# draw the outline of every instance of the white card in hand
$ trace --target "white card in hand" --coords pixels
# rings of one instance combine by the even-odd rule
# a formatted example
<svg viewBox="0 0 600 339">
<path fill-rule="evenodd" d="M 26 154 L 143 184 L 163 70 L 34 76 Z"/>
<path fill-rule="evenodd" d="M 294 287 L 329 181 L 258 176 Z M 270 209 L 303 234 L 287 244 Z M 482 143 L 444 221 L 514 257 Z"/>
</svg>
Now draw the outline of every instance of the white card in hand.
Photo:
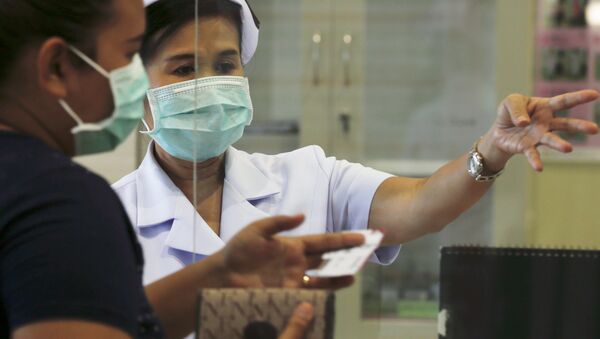
<svg viewBox="0 0 600 339">
<path fill-rule="evenodd" d="M 351 232 L 363 234 L 365 238 L 364 244 L 356 247 L 325 253 L 322 255 L 323 263 L 316 269 L 306 270 L 305 275 L 312 277 L 317 277 L 328 278 L 346 276 L 352 276 L 359 272 L 369 258 L 379 246 L 383 238 L 383 234 L 379 231 L 369 230 L 364 231 L 357 231 Z"/>
</svg>

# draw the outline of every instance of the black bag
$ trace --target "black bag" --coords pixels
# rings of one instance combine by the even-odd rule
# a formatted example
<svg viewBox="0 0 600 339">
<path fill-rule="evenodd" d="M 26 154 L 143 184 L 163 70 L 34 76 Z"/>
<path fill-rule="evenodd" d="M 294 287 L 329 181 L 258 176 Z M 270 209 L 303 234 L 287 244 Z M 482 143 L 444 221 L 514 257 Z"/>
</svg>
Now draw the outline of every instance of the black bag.
<svg viewBox="0 0 600 339">
<path fill-rule="evenodd" d="M 600 338 L 600 252 L 589 250 L 573 250 L 471 247 L 449 247 L 441 249 L 439 338 L 450 339 L 517 339 L 521 338 L 560 339 L 585 339 Z"/>
</svg>

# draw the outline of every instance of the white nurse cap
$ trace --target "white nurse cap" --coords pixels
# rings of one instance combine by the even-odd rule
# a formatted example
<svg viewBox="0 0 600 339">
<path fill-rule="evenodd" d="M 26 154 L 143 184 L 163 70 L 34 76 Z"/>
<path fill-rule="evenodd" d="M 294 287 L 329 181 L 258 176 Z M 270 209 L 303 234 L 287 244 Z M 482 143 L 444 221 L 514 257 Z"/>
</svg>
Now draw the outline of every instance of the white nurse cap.
<svg viewBox="0 0 600 339">
<path fill-rule="evenodd" d="M 252 11 L 246 0 L 226 0 L 241 5 L 242 37 L 241 55 L 242 63 L 245 65 L 249 63 L 257 50 L 259 38 L 259 27 L 260 23 Z M 146 7 L 158 1 L 159 0 L 143 0 Z"/>
</svg>

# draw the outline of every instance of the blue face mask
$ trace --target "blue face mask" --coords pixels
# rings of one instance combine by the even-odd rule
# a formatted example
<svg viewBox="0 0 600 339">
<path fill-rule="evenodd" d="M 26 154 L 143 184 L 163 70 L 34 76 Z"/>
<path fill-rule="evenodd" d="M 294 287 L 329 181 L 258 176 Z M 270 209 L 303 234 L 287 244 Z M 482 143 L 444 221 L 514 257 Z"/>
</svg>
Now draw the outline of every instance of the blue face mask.
<svg viewBox="0 0 600 339">
<path fill-rule="evenodd" d="M 149 82 L 142 61 L 137 53 L 130 65 L 108 72 L 76 48 L 71 46 L 73 52 L 97 71 L 109 79 L 114 103 L 114 113 L 106 119 L 95 123 L 85 123 L 63 99 L 59 100 L 60 106 L 77 122 L 77 126 L 71 130 L 75 138 L 75 155 L 84 155 L 110 151 L 114 149 L 126 139 L 139 123 L 144 113 L 144 95 L 149 87 Z"/>
<path fill-rule="evenodd" d="M 243 134 L 245 127 L 251 123 L 253 115 L 253 108 L 250 96 L 247 78 L 231 76 L 217 76 L 191 80 L 149 90 L 147 95 L 154 122 L 154 129 L 150 131 L 146 123 L 147 134 L 167 152 L 177 158 L 189 161 L 200 162 L 223 154 L 227 148 L 240 139 Z"/>
</svg>

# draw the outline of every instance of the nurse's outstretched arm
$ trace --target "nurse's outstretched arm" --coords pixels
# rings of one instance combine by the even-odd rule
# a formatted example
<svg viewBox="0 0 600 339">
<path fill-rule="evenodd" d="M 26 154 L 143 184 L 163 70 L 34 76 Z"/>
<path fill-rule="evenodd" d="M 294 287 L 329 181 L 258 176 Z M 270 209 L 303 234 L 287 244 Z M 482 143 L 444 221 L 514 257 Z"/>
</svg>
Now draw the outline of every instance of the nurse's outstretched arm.
<svg viewBox="0 0 600 339">
<path fill-rule="evenodd" d="M 460 158 L 445 165 L 430 177 L 425 179 L 391 178 L 383 182 L 378 189 L 372 202 L 369 221 L 369 228 L 383 228 L 386 234 L 384 244 L 400 244 L 414 239 L 426 234 L 439 231 L 478 201 L 491 186 L 491 182 L 478 182 L 467 173 L 467 153 Z M 555 117 L 555 113 L 594 101 L 599 97 L 599 93 L 593 90 L 585 90 L 548 98 L 529 97 L 517 94 L 510 95 L 499 105 L 496 121 L 488 132 L 480 140 L 477 148 L 484 160 L 485 169 L 491 173 L 501 171 L 512 156 L 516 154 L 524 154 L 534 170 L 540 172 L 544 167 L 537 147 L 542 146 L 564 153 L 572 152 L 572 145 L 558 136 L 556 132 L 563 132 L 594 134 L 598 132 L 598 126 L 592 122 L 578 119 Z"/>
<path fill-rule="evenodd" d="M 156 313 L 160 319 L 169 338 L 183 337 L 193 331 L 197 296 L 199 288 L 244 287 L 276 287 L 297 288 L 302 287 L 341 288 L 349 285 L 354 281 L 351 277 L 329 280 L 311 281 L 310 286 L 303 285 L 303 276 L 307 269 L 317 267 L 321 262 L 321 253 L 359 245 L 364 242 L 364 236 L 357 234 L 330 234 L 291 238 L 275 236 L 280 232 L 292 229 L 300 225 L 304 220 L 303 216 L 288 217 L 279 216 L 261 220 L 250 225 L 228 242 L 224 249 L 205 259 L 181 270 L 146 287 L 146 294 Z"/>
</svg>

